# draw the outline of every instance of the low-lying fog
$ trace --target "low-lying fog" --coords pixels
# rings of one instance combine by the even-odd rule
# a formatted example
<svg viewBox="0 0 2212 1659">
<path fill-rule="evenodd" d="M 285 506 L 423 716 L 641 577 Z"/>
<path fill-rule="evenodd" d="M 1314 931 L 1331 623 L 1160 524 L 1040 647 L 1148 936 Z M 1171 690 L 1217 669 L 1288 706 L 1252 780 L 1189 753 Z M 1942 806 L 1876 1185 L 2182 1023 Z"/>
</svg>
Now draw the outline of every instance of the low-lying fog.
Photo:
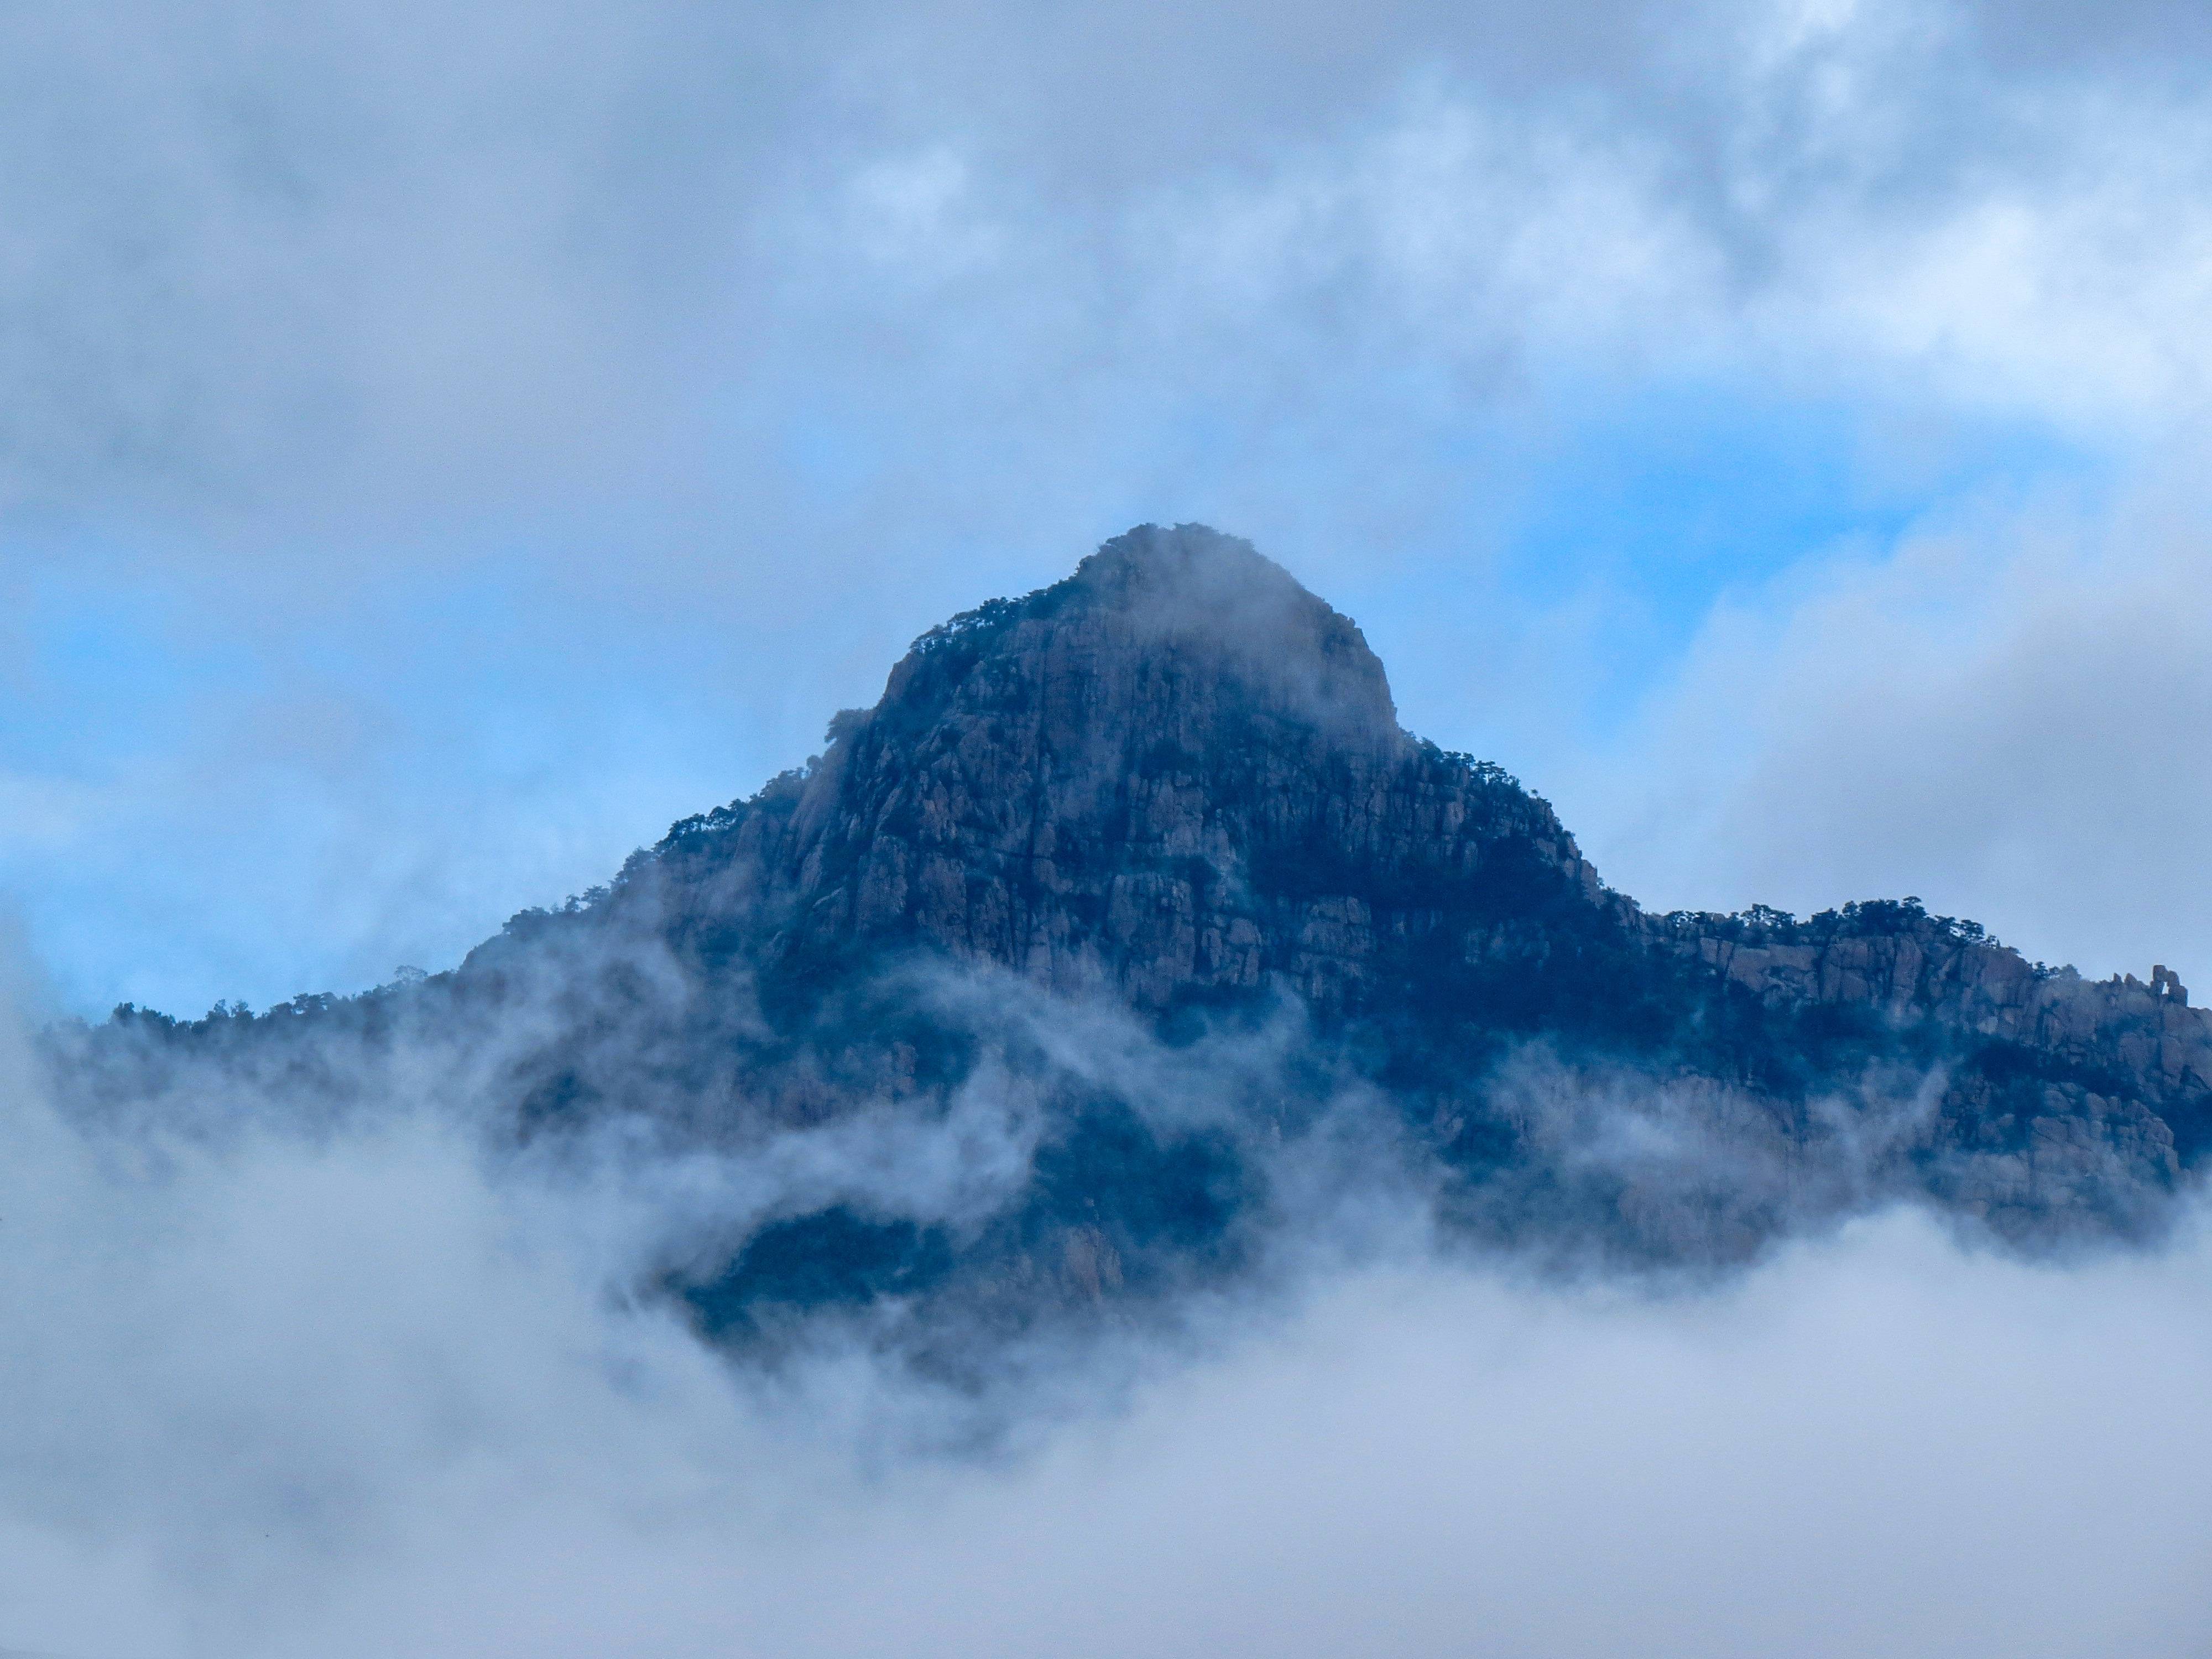
<svg viewBox="0 0 2212 1659">
<path fill-rule="evenodd" d="M 1960 1656 L 2202 1655 L 2211 1643 L 2212 1239 L 2193 1221 L 2164 1250 L 2031 1263 L 1900 1212 L 1859 1222 L 1705 1288 L 1547 1282 L 1366 1244 L 1285 1291 L 1195 1308 L 1175 1338 L 1124 1330 L 1031 1362 L 994 1401 L 955 1400 L 837 1340 L 772 1378 L 717 1358 L 665 1304 L 634 1296 L 656 1212 L 684 1174 L 635 1162 L 594 1175 L 484 1158 L 478 1144 L 420 1113 L 363 1116 L 344 1130 L 85 1135 L 53 1113 L 18 1060 L 0 1108 L 0 1647 L 100 1659 L 375 1655 L 1319 1655 Z M 986 1411 L 1007 1426 L 981 1449 L 949 1449 Z"/>
</svg>

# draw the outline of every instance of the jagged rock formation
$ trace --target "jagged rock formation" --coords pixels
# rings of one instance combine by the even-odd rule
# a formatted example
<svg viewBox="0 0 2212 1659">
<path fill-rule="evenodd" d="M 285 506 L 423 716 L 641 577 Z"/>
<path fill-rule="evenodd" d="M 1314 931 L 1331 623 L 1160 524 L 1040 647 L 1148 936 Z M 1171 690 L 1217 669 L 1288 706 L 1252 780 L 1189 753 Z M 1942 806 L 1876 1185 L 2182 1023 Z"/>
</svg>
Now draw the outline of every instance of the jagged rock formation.
<svg viewBox="0 0 2212 1659">
<path fill-rule="evenodd" d="M 2042 967 L 1916 902 L 1859 904 L 1802 921 L 1777 912 L 1652 916 L 1604 886 L 1547 805 L 1498 769 L 1402 732 L 1382 667 L 1356 627 L 1245 544 L 1198 526 L 1145 527 L 1109 543 L 1057 586 L 960 616 L 917 641 L 873 708 L 838 715 L 823 755 L 743 801 L 680 823 L 588 902 L 520 917 L 454 973 L 300 1014 L 274 1036 L 216 1035 L 234 1051 L 302 1059 L 301 1032 L 507 1031 L 479 1074 L 534 1132 L 641 1111 L 724 1140 L 872 1108 L 939 1115 L 985 1070 L 1035 1092 L 1042 1118 L 1027 1179 L 989 1215 L 953 1221 L 836 1205 L 781 1218 L 694 1292 L 711 1325 L 747 1329 L 757 1307 L 942 1291 L 1012 1308 L 1042 1292 L 1098 1298 L 1233 1261 L 1276 1187 L 1271 1159 L 1356 1096 L 1466 1235 L 1674 1258 L 1742 1255 L 1802 1218 L 1898 1193 L 1925 1193 L 2020 1235 L 2151 1225 L 2212 1136 L 2212 1022 L 2167 972 L 2100 984 Z M 1069 1054 L 1055 1033 L 1104 1012 L 1153 1050 L 1146 1076 Z M 1216 1093 L 1233 1111 L 1177 1115 L 1151 1094 Z M 114 1037 L 82 1071 L 116 1066 Z"/>
</svg>

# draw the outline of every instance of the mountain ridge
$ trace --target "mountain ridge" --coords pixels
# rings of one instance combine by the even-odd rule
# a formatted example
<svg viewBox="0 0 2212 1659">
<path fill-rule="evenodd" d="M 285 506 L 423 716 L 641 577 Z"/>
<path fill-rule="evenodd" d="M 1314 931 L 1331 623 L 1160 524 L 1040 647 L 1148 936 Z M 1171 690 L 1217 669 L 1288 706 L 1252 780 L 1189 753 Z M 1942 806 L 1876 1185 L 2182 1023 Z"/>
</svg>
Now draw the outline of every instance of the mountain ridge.
<svg viewBox="0 0 2212 1659">
<path fill-rule="evenodd" d="M 1662 1261 L 1739 1259 L 1807 1223 L 1899 1197 L 1936 1203 L 2022 1241 L 2154 1231 L 2212 1139 L 2212 1020 L 2161 968 L 2148 985 L 2045 968 L 1914 901 L 1859 903 L 1802 921 L 1775 910 L 1651 915 L 1604 884 L 1550 806 L 1497 767 L 1442 750 L 1401 728 L 1384 669 L 1357 627 L 1246 544 L 1199 526 L 1144 526 L 1108 542 L 1060 583 L 964 612 L 919 638 L 872 708 L 838 714 L 823 754 L 744 799 L 681 822 L 582 903 L 520 915 L 448 975 L 216 1028 L 131 1014 L 89 1036 L 74 1064 L 112 1098 L 160 1081 L 159 1055 L 217 1047 L 270 1076 L 305 1068 L 339 1095 L 408 1042 L 434 1043 L 526 1138 L 642 1118 L 728 1146 L 888 1112 L 914 1124 L 946 1123 L 987 1078 L 1034 1107 L 1029 1170 L 987 1218 L 955 1222 L 843 1200 L 775 1216 L 745 1242 L 673 1271 L 718 1333 L 754 1331 L 763 1307 L 857 1306 L 938 1294 L 1000 1308 L 1110 1297 L 1242 1261 L 1272 1203 L 1278 1154 L 1351 1098 L 1449 1231 L 1474 1241 Z M 1093 1012 L 1182 1091 L 1242 1101 L 1241 1116 L 1200 1114 L 1061 1041 Z M 1251 1032 L 1296 1030 L 1255 1060 Z"/>
</svg>

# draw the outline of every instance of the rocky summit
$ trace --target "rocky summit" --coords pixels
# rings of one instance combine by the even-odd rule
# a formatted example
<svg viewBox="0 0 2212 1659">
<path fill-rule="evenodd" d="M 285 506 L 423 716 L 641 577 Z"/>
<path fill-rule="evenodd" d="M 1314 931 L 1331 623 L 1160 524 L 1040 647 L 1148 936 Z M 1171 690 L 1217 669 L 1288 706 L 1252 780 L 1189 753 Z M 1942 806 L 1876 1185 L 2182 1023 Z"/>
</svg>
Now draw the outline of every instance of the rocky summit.
<svg viewBox="0 0 2212 1659">
<path fill-rule="evenodd" d="M 1742 1258 L 1794 1228 L 1899 1199 L 1934 1203 L 2025 1243 L 2154 1231 L 2212 1142 L 2212 1021 L 2166 970 L 2099 982 L 2037 963 L 1914 901 L 1862 902 L 1817 915 L 1650 914 L 1606 885 L 1547 804 L 1498 769 L 1402 731 L 1382 666 L 1356 626 L 1241 540 L 1188 525 L 1139 528 L 1105 544 L 1057 585 L 959 615 L 917 640 L 873 708 L 837 715 L 822 755 L 743 800 L 682 822 L 592 895 L 517 918 L 453 971 L 369 994 L 182 1024 L 125 1009 L 57 1061 L 88 1102 L 171 1089 L 191 1055 L 345 1098 L 405 1062 L 466 1091 L 522 1144 L 547 1144 L 621 1123 L 760 1158 L 826 1133 L 877 1147 L 873 1183 L 786 1182 L 742 1230 L 671 1264 L 668 1282 L 717 1335 L 752 1340 L 815 1309 L 957 1306 L 1014 1321 L 1252 1267 L 1356 1178 L 1452 1240 L 1577 1259 L 1698 1263 Z"/>
</svg>

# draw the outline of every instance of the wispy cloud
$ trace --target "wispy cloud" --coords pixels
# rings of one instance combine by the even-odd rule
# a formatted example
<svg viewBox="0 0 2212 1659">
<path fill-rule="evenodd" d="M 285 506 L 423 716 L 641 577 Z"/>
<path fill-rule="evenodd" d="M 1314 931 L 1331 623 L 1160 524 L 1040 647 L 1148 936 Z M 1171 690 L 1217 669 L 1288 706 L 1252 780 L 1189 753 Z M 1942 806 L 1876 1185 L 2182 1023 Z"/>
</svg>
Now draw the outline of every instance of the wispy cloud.
<svg viewBox="0 0 2212 1659">
<path fill-rule="evenodd" d="M 1194 1653 L 1255 1643 L 1278 1652 L 1506 1652 L 2070 1654 L 2100 1645 L 2179 1659 L 2202 1648 L 2212 1449 L 2197 1401 L 2212 1347 L 2204 1231 L 2192 1224 L 2172 1249 L 2033 1266 L 1894 1212 L 1788 1250 L 1744 1274 L 1692 1285 L 1529 1277 L 1511 1265 L 1438 1260 L 1417 1233 L 1385 1240 L 1327 1206 L 1300 1212 L 1303 1271 L 1267 1293 L 1194 1297 L 1173 1326 L 1116 1327 L 1036 1349 L 992 1396 L 1012 1430 L 966 1453 L 975 1397 L 924 1382 L 867 1341 L 831 1335 L 767 1373 L 714 1356 L 646 1282 L 671 1232 L 749 1215 L 894 1178 L 909 1205 L 957 1194 L 899 1127 L 868 1118 L 735 1163 L 605 1145 L 588 1160 L 495 1158 L 447 1117 L 400 1100 L 339 1121 L 251 1121 L 213 1137 L 85 1133 L 47 1109 L 17 1057 L 1 1106 L 10 1155 L 0 1172 L 9 1410 L 0 1432 L 0 1595 L 9 1639 L 97 1659 L 192 1654 Z M 1620 1134 L 1589 1140 L 1591 1156 L 1647 1167 L 1655 1114 L 1619 1097 Z"/>
</svg>

